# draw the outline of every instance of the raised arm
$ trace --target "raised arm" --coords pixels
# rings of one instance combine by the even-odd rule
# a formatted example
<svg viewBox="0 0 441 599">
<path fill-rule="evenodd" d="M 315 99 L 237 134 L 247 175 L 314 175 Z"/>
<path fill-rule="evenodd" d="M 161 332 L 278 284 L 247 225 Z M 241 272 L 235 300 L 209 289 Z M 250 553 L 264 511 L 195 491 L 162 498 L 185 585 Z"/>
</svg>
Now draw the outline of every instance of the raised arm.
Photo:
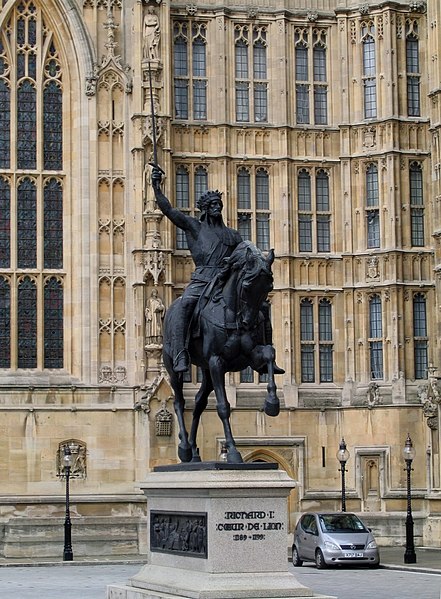
<svg viewBox="0 0 441 599">
<path fill-rule="evenodd" d="M 167 198 L 163 193 L 160 187 L 162 179 L 162 173 L 159 168 L 153 167 L 151 178 L 153 190 L 154 190 L 156 202 L 162 213 L 178 227 L 186 231 L 190 231 L 196 235 L 199 222 L 192 217 L 186 215 L 179 210 L 173 207 Z"/>
</svg>

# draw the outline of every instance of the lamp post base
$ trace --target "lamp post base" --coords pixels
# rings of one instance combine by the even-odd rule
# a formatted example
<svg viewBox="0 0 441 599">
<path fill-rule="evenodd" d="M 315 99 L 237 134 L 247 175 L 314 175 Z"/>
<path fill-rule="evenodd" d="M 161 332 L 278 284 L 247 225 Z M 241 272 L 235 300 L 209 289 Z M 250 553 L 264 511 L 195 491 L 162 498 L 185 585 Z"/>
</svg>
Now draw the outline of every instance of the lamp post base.
<svg viewBox="0 0 441 599">
<path fill-rule="evenodd" d="M 63 553 L 63 561 L 73 561 L 73 552 L 68 550 L 65 550 Z"/>
<path fill-rule="evenodd" d="M 413 564 L 417 562 L 416 555 L 415 551 L 411 549 L 406 549 L 404 556 L 404 563 L 407 564 Z"/>
</svg>

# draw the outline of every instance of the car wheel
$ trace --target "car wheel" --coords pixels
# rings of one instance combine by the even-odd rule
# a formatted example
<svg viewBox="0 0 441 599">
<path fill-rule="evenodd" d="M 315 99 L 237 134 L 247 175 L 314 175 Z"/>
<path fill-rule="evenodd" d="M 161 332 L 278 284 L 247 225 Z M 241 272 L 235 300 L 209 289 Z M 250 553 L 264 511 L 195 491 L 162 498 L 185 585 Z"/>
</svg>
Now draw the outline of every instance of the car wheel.
<svg viewBox="0 0 441 599">
<path fill-rule="evenodd" d="M 301 567 L 303 563 L 303 560 L 300 559 L 297 547 L 294 545 L 293 544 L 292 551 L 292 560 L 293 566 L 297 567 Z"/>
<path fill-rule="evenodd" d="M 326 564 L 322 551 L 319 549 L 316 550 L 315 559 L 315 564 L 317 569 L 324 569 L 326 568 Z"/>
</svg>

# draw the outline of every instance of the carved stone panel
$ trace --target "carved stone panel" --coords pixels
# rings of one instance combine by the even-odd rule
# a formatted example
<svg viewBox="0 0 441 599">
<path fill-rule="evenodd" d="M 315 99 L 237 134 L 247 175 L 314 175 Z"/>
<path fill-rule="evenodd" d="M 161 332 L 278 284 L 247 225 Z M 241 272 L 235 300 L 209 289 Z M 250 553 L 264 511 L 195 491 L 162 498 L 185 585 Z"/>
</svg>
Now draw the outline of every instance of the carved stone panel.
<svg viewBox="0 0 441 599">
<path fill-rule="evenodd" d="M 208 546 L 207 539 L 207 513 L 160 511 L 150 511 L 150 549 L 154 552 L 170 553 L 202 558 L 206 559 Z"/>
</svg>

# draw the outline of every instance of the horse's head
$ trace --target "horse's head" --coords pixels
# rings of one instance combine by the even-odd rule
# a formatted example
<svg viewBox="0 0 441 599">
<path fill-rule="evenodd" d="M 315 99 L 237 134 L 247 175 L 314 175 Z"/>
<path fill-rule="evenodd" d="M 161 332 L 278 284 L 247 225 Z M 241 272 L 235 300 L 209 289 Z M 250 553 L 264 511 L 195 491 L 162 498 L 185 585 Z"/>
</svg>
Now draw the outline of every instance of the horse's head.
<svg viewBox="0 0 441 599">
<path fill-rule="evenodd" d="M 239 323 L 243 325 L 246 329 L 251 328 L 255 325 L 258 315 L 263 303 L 266 299 L 268 294 L 273 288 L 273 276 L 271 268 L 274 258 L 274 253 L 272 249 L 265 258 L 261 251 L 250 242 L 243 242 L 236 249 L 232 257 L 238 270 L 237 279 L 237 300 L 236 304 L 238 311 L 237 315 Z"/>
</svg>

